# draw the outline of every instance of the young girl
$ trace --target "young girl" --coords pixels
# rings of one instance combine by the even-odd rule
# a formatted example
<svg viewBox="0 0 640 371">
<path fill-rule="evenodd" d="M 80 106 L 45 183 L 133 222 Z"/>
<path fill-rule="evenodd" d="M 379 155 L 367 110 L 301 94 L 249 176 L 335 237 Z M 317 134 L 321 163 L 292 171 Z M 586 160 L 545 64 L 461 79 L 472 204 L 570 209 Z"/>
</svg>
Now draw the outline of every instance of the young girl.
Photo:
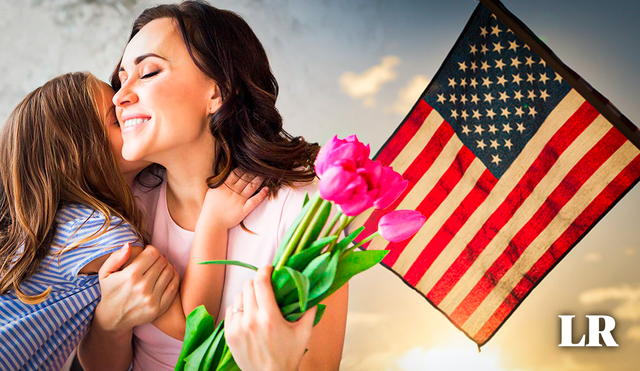
<svg viewBox="0 0 640 371">
<path fill-rule="evenodd" d="M 0 369 L 59 369 L 87 330 L 100 297 L 97 272 L 108 255 L 127 243 L 132 244 L 138 270 L 142 269 L 144 279 L 138 278 L 140 298 L 149 301 L 146 310 L 155 317 L 174 305 L 154 322 L 161 330 L 174 337 L 181 336 L 184 330 L 184 316 L 178 295 L 179 278 L 174 268 L 151 245 L 143 252 L 142 217 L 125 179 L 130 181 L 148 162 L 125 162 L 120 155 L 122 143 L 112 102 L 113 90 L 88 73 L 72 73 L 55 78 L 28 95 L 16 108 L 7 120 L 0 135 L 0 300 Z M 245 183 L 236 178 L 237 182 L 207 193 L 203 208 L 202 229 L 218 231 L 215 226 L 229 227 L 226 223 L 238 223 L 266 194 L 266 190 L 251 198 L 261 182 L 259 177 Z M 201 239 L 201 243 L 207 245 L 216 240 Z M 218 282 L 212 280 L 211 285 L 222 284 L 222 275 Z M 203 232 L 204 237 L 217 237 Z M 217 206 L 225 207 L 223 214 Z"/>
</svg>

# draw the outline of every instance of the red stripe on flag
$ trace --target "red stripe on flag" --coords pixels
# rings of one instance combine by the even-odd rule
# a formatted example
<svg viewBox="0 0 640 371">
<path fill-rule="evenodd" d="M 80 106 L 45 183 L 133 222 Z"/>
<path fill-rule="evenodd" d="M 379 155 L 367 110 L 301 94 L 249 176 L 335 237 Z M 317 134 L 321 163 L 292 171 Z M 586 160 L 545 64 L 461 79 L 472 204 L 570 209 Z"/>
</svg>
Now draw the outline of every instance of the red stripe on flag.
<svg viewBox="0 0 640 371">
<path fill-rule="evenodd" d="M 391 210 L 395 210 L 402 201 L 408 195 L 415 185 L 436 160 L 445 146 L 455 133 L 452 127 L 445 121 L 443 121 L 422 151 L 417 155 L 407 169 L 402 175 L 403 179 L 408 181 L 407 187 L 401 196 L 395 202 L 385 209 L 388 211 L 375 210 L 364 224 L 366 230 L 372 233 L 378 229 L 377 225 L 380 218 L 387 212 Z M 356 240 L 362 239 L 368 234 L 364 233 L 362 237 Z"/>
<path fill-rule="evenodd" d="M 626 138 L 616 129 L 612 128 L 567 174 L 563 180 L 549 196 L 533 216 L 513 238 L 505 249 L 465 298 L 451 314 L 451 319 L 458 323 L 464 323 L 495 287 L 500 280 L 519 258 L 525 250 L 535 239 L 552 221 L 565 204 L 571 200 L 585 182 L 626 142 Z"/>
<path fill-rule="evenodd" d="M 420 99 L 415 108 L 405 122 L 392 137 L 380 153 L 375 159 L 381 162 L 382 165 L 389 166 L 404 148 L 406 145 L 421 127 L 424 122 L 433 109 L 433 108 L 422 99 Z"/>
<path fill-rule="evenodd" d="M 591 123 L 600 114 L 588 102 L 584 102 L 569 120 L 557 131 L 546 145 L 528 170 L 504 201 L 485 223 L 441 278 L 429 292 L 427 296 L 435 305 L 439 304 L 455 285 L 494 237 L 508 221 L 524 201 L 532 192 L 540 181 L 548 172 L 563 152 Z"/>
<path fill-rule="evenodd" d="M 473 188 L 447 220 L 442 227 L 427 244 L 414 263 L 404 276 L 404 279 L 413 286 L 417 285 L 424 273 L 432 264 L 446 246 L 462 227 L 477 208 L 482 204 L 497 182 L 497 179 L 493 176 L 489 170 L 485 170 L 476 183 Z"/>
<path fill-rule="evenodd" d="M 468 168 L 476 157 L 467 147 L 463 146 L 458 153 L 452 163 L 434 187 L 415 209 L 425 216 L 428 220 L 433 213 L 447 197 L 452 190 L 458 183 Z M 387 249 L 391 251 L 382 261 L 389 266 L 394 265 L 399 256 L 408 244 L 413 238 L 413 236 L 397 243 L 389 243 Z"/>
<path fill-rule="evenodd" d="M 598 195 L 563 234 L 536 263 L 520 281 L 511 293 L 476 334 L 470 334 L 479 345 L 487 341 L 508 316 L 530 291 L 542 278 L 562 257 L 597 219 L 610 208 L 613 203 L 633 184 L 640 174 L 640 154 Z"/>
</svg>

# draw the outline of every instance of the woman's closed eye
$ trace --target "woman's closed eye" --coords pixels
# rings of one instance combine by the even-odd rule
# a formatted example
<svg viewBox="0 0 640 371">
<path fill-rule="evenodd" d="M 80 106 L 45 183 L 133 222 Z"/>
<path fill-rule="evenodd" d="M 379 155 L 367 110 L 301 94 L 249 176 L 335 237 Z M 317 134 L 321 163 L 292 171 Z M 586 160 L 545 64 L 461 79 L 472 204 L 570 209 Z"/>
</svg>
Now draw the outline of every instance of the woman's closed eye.
<svg viewBox="0 0 640 371">
<path fill-rule="evenodd" d="M 141 76 L 141 79 L 146 79 L 154 76 L 160 73 L 162 71 L 160 70 L 156 70 L 156 71 L 148 73 L 145 74 Z"/>
</svg>

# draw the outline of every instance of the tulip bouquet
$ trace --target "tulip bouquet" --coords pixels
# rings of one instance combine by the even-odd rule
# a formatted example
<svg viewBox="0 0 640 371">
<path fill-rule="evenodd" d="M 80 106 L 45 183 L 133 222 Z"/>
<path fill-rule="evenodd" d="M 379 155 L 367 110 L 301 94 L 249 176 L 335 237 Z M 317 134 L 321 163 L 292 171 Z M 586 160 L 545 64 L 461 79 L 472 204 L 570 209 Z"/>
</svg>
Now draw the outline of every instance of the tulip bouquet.
<svg viewBox="0 0 640 371">
<path fill-rule="evenodd" d="M 391 242 L 397 242 L 412 236 L 424 223 L 426 218 L 417 211 L 405 210 L 392 211 L 381 218 L 376 232 L 354 244 L 364 227 L 360 227 L 345 237 L 343 232 L 356 216 L 369 208 L 384 209 L 394 202 L 408 186 L 399 173 L 369 158 L 370 148 L 358 141 L 354 135 L 342 140 L 334 137 L 319 152 L 315 162 L 315 171 L 319 178 L 318 191 L 310 200 L 307 194 L 301 213 L 288 229 L 276 253 L 273 264 L 272 284 L 277 302 L 284 317 L 290 321 L 297 321 L 309 307 L 318 306 L 314 326 L 322 318 L 325 307 L 321 302 L 341 287 L 353 276 L 372 267 L 383 259 L 387 252 L 383 250 L 358 250 L 357 248 L 379 235 Z M 225 342 L 223 322 L 214 329 L 214 318 L 201 306 L 189 314 L 182 350 L 175 370 L 239 370 Z M 253 266 L 238 261 L 208 261 L 200 264 L 233 264 L 256 270 Z M 330 218 L 335 205 L 338 211 L 334 217 Z"/>
</svg>

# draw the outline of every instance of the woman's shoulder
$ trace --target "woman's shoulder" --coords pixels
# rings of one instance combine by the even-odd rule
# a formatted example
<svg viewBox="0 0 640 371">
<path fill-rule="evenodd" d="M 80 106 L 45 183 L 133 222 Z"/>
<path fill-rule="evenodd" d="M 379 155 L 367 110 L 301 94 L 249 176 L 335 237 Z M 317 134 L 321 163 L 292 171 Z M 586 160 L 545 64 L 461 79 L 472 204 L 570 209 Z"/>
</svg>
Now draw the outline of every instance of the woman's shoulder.
<svg viewBox="0 0 640 371">
<path fill-rule="evenodd" d="M 284 209 L 297 208 L 298 212 L 301 208 L 307 194 L 310 199 L 317 190 L 317 179 L 311 182 L 301 183 L 296 183 L 290 186 L 284 186 L 280 188 L 276 197 L 282 205 Z"/>
</svg>

